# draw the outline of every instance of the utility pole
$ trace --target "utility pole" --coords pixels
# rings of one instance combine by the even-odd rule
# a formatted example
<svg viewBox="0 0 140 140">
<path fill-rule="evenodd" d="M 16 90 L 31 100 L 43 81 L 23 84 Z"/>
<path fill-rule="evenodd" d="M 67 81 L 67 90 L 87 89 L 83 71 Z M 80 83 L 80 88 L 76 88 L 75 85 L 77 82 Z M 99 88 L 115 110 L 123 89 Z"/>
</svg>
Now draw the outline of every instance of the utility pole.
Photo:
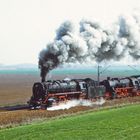
<svg viewBox="0 0 140 140">
<path fill-rule="evenodd" d="M 99 64 L 98 62 L 97 73 L 97 77 L 98 87 L 100 83 L 100 74 L 101 74 L 107 70 L 110 66 L 109 64 L 107 67 L 105 67 L 101 72 L 100 69 L 101 66 Z"/>
<path fill-rule="evenodd" d="M 100 67 L 98 62 L 97 74 L 97 77 L 98 85 L 99 87 L 100 79 Z"/>
</svg>

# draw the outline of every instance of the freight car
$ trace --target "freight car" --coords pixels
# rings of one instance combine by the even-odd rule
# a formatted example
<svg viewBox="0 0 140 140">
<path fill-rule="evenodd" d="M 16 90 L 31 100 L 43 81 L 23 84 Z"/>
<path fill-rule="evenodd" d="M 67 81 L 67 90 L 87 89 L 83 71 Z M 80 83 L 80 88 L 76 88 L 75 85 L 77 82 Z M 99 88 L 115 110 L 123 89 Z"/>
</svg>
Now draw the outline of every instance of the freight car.
<svg viewBox="0 0 140 140">
<path fill-rule="evenodd" d="M 71 79 L 59 80 L 40 82 L 34 83 L 32 90 L 33 94 L 28 102 L 29 106 L 33 109 L 38 108 L 44 108 L 44 109 L 51 106 L 59 104 L 61 102 L 66 102 L 67 100 L 78 99 L 90 99 L 90 100 L 102 97 L 106 99 L 110 99 L 126 97 L 131 96 L 140 96 L 140 76 L 130 76 L 132 77 L 118 78 L 112 78 L 108 77 L 107 79 L 102 81 L 99 83 L 96 81 L 89 78 L 83 79 L 75 79 L 69 80 Z"/>
</svg>

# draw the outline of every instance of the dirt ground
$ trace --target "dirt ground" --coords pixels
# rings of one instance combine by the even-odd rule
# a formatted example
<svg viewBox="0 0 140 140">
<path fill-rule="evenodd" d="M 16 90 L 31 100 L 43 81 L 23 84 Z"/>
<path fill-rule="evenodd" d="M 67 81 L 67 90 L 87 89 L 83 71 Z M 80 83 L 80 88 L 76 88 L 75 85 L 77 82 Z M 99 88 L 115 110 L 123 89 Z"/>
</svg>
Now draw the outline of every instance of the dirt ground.
<svg viewBox="0 0 140 140">
<path fill-rule="evenodd" d="M 22 75 L 16 74 L 18 75 L 14 74 L 0 74 L 0 106 L 15 104 L 22 104 L 27 102 L 27 101 L 30 97 L 32 93 L 32 86 L 34 82 L 39 81 L 40 81 L 40 79 L 38 75 L 30 75 L 26 74 Z"/>
</svg>

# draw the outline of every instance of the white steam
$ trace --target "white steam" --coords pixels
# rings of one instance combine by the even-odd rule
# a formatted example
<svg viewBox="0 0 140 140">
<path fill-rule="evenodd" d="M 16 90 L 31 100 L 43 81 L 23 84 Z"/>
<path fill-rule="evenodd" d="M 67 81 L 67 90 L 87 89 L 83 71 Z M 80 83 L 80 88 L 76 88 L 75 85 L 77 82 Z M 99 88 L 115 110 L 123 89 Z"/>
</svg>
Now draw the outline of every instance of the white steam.
<svg viewBox="0 0 140 140">
<path fill-rule="evenodd" d="M 46 109 L 52 111 L 55 110 L 61 110 L 68 109 L 72 107 L 79 106 L 91 106 L 91 107 L 95 105 L 101 105 L 105 103 L 105 100 L 102 98 L 100 98 L 100 99 L 94 102 L 89 100 L 81 100 L 83 99 L 79 100 L 71 100 L 65 103 L 62 103 L 56 106 L 50 107 Z"/>
</svg>

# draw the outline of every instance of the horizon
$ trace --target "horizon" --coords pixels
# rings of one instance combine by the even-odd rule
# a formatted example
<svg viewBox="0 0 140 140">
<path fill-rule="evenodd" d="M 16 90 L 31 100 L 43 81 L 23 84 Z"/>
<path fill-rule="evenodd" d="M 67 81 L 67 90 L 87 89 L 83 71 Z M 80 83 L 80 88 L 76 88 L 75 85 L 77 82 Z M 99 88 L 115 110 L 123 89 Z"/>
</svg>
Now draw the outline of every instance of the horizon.
<svg viewBox="0 0 140 140">
<path fill-rule="evenodd" d="M 98 64 L 91 65 L 81 64 L 69 64 L 65 65 L 62 65 L 50 71 L 64 70 L 73 69 L 77 70 L 75 69 L 90 69 L 88 70 L 93 69 L 97 69 L 98 65 L 99 65 L 101 69 L 107 68 L 108 67 L 109 69 L 113 69 L 115 68 L 120 69 L 118 68 L 123 69 L 123 68 L 127 69 L 139 71 L 138 69 L 140 66 L 139 64 L 135 65 L 127 65 L 129 64 L 125 65 L 111 64 L 112 65 Z M 14 69 L 12 68 L 18 69 L 22 69 L 20 68 L 26 69 L 30 68 L 33 69 L 34 69 L 34 68 L 39 70 L 38 65 L 39 64 L 29 63 L 21 63 L 17 64 L 0 64 L 0 70 L 4 70 L 6 67 L 7 71 L 9 68 L 9 71 L 11 67 L 13 71 Z"/>
</svg>

